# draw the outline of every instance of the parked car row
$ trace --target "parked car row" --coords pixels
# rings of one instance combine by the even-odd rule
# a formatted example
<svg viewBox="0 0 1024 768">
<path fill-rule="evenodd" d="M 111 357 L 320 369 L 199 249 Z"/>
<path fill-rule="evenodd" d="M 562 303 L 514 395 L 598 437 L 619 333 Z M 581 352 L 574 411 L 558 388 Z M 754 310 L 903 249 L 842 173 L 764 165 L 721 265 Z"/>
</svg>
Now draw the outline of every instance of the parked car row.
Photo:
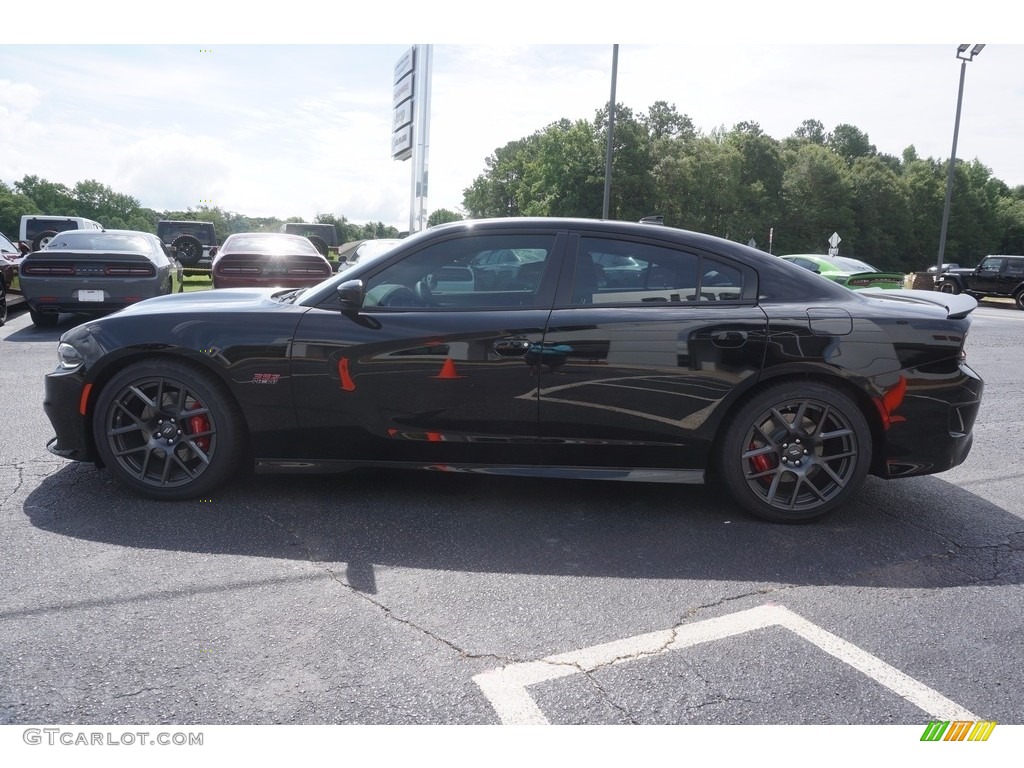
<svg viewBox="0 0 1024 768">
<path fill-rule="evenodd" d="M 183 291 L 183 262 L 196 263 L 205 254 L 212 256 L 211 271 L 213 288 L 273 286 L 291 288 L 313 286 L 333 274 L 333 267 L 308 237 L 282 233 L 240 233 L 229 236 L 219 248 L 206 245 L 213 233 L 202 231 L 203 222 L 168 222 L 159 236 L 137 231 L 103 229 L 98 223 L 64 217 L 63 224 L 80 223 L 84 225 L 57 232 L 47 230 L 34 234 L 39 247 L 17 246 L 5 238 L 0 241 L 0 325 L 6 320 L 7 307 L 22 302 L 27 303 L 34 325 L 53 326 L 61 312 L 96 315 L 106 314 L 147 298 Z M 382 247 L 367 240 L 367 252 L 384 250 L 396 241 L 390 241 Z"/>
</svg>

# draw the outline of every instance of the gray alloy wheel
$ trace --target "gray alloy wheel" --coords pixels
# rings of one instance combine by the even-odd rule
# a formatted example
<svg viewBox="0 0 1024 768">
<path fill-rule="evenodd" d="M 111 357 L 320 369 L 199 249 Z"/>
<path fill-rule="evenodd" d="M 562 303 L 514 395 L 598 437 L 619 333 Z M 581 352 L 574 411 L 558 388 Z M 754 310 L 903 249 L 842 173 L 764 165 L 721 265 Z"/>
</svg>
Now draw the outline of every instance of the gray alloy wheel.
<svg viewBox="0 0 1024 768">
<path fill-rule="evenodd" d="M 199 239 L 192 235 L 188 234 L 184 234 L 179 236 L 172 241 L 172 246 L 176 248 L 176 259 L 184 266 L 194 266 L 199 263 L 203 255 L 203 247 Z"/>
<path fill-rule="evenodd" d="M 45 247 L 58 233 L 55 231 L 44 231 L 35 237 L 32 242 L 33 251 L 38 251 Z"/>
<path fill-rule="evenodd" d="M 955 295 L 961 293 L 959 286 L 952 282 L 947 281 L 940 284 L 939 288 L 940 292 L 951 294 Z"/>
<path fill-rule="evenodd" d="M 726 434 L 720 445 L 718 467 L 732 494 L 743 507 L 756 516 L 774 522 L 805 522 L 816 519 L 849 500 L 863 482 L 871 463 L 872 451 L 871 434 L 865 417 L 853 401 L 836 389 L 817 383 L 789 382 L 771 387 L 757 394 L 737 411 L 728 424 Z"/>
<path fill-rule="evenodd" d="M 100 393 L 93 414 L 93 429 L 97 449 L 104 464 L 121 483 L 146 496 L 160 500 L 178 500 L 208 495 L 227 481 L 240 465 L 244 452 L 245 427 L 241 413 L 219 381 L 206 371 L 177 361 L 151 360 L 129 365 L 108 382 Z"/>
</svg>

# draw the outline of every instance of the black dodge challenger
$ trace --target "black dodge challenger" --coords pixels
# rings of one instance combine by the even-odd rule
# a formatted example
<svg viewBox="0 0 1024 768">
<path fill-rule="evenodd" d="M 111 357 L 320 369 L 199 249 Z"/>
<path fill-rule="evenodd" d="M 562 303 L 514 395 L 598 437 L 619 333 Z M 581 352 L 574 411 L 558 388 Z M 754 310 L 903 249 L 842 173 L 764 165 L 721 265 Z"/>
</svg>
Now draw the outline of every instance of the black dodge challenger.
<svg viewBox="0 0 1024 768">
<path fill-rule="evenodd" d="M 744 509 L 767 520 L 792 522 L 815 519 L 849 500 L 868 473 L 887 478 L 937 473 L 960 464 L 968 454 L 984 383 L 964 362 L 972 298 L 917 291 L 854 291 L 773 256 L 727 240 L 658 225 L 577 219 L 519 218 L 457 222 L 415 233 L 382 257 L 304 289 L 230 289 L 153 298 L 70 330 L 60 340 L 58 369 L 46 376 L 45 409 L 57 433 L 48 446 L 56 455 L 106 466 L 125 485 L 155 499 L 185 499 L 208 494 L 239 471 L 318 472 L 369 465 L 502 474 L 684 483 L 718 480 Z M 515 271 L 485 273 L 477 265 L 494 262 L 519 264 Z"/>
</svg>

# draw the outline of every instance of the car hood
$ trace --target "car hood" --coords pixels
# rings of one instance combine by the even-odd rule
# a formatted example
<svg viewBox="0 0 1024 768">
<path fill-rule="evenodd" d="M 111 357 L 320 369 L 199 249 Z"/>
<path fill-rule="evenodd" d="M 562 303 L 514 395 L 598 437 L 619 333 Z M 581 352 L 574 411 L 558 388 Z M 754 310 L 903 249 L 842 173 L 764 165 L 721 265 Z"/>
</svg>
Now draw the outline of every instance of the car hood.
<svg viewBox="0 0 1024 768">
<path fill-rule="evenodd" d="M 286 310 L 296 308 L 295 304 L 276 300 L 274 296 L 291 292 L 277 287 L 269 288 L 230 288 L 165 295 L 139 302 L 119 311 L 118 316 L 135 315 L 139 316 L 159 314 L 239 312 L 264 312 L 279 309 Z"/>
</svg>

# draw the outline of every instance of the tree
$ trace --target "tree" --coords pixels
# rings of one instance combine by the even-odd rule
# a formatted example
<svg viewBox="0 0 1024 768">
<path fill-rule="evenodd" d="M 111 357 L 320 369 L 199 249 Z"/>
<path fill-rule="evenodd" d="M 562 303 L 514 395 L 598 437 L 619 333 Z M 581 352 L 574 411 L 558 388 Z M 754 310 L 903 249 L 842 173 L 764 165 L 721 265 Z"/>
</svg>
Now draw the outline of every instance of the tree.
<svg viewBox="0 0 1024 768">
<path fill-rule="evenodd" d="M 909 254 L 904 246 L 908 238 L 910 220 L 907 201 L 897 175 L 880 157 L 858 157 L 851 166 L 853 228 L 844 238 L 844 246 L 851 255 L 864 260 L 885 271 L 909 272 L 920 268 L 915 257 Z"/>
<path fill-rule="evenodd" d="M 844 161 L 830 149 L 816 143 L 806 142 L 790 153 L 783 178 L 784 225 L 780 231 L 778 252 L 821 252 L 829 236 L 836 230 L 845 239 L 853 233 L 853 212 L 851 208 L 851 183 L 850 172 Z"/>
<path fill-rule="evenodd" d="M 687 140 L 695 138 L 697 133 L 692 120 L 688 115 L 679 115 L 674 104 L 670 105 L 664 101 L 657 101 L 649 108 L 646 116 L 640 116 L 639 121 L 646 129 L 649 138 L 653 141 L 665 138 Z"/>
<path fill-rule="evenodd" d="M 43 213 L 30 198 L 23 194 L 15 192 L 0 180 L 0 231 L 13 241 L 18 240 L 21 216 Z"/>
<path fill-rule="evenodd" d="M 442 208 L 433 211 L 428 217 L 426 224 L 427 228 L 445 223 L 464 220 L 464 215 Z"/>
<path fill-rule="evenodd" d="M 853 163 L 855 159 L 873 156 L 877 151 L 875 146 L 870 143 L 868 135 L 850 124 L 841 124 L 836 126 L 826 139 L 825 145 L 832 149 L 849 164 Z"/>
<path fill-rule="evenodd" d="M 808 141 L 814 144 L 825 145 L 827 136 L 823 124 L 817 120 L 809 119 L 803 121 L 799 127 L 794 130 L 793 137 L 800 140 Z"/>
<path fill-rule="evenodd" d="M 526 196 L 524 177 L 528 166 L 535 161 L 540 131 L 529 137 L 510 142 L 485 160 L 486 172 L 475 179 L 463 194 L 463 208 L 472 218 L 483 218 L 522 215 L 520 204 Z"/>
<path fill-rule="evenodd" d="M 36 176 L 30 176 L 26 175 L 22 180 L 14 183 L 15 190 L 32 201 L 42 215 L 64 215 L 79 216 L 78 207 L 71 190 L 62 184 L 49 182 Z"/>
</svg>

